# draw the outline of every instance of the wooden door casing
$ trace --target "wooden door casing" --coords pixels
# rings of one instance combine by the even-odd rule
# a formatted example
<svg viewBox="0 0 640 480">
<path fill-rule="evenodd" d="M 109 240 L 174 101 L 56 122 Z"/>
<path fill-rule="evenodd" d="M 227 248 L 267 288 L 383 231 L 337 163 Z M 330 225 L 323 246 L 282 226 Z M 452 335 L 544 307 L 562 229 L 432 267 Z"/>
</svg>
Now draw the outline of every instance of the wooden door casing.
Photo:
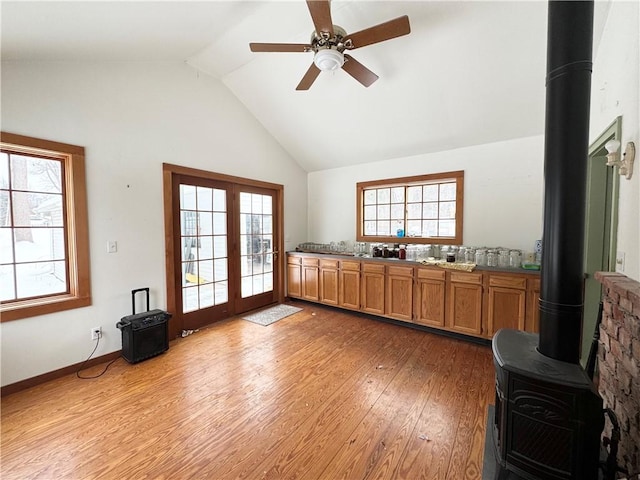
<svg viewBox="0 0 640 480">
<path fill-rule="evenodd" d="M 176 242 L 176 238 L 180 236 L 180 226 L 176 221 L 176 217 L 179 211 L 179 196 L 176 186 L 177 180 L 180 176 L 193 177 L 204 180 L 273 190 L 275 196 L 273 225 L 274 239 L 273 250 L 279 253 L 284 253 L 284 227 L 283 223 L 284 213 L 284 186 L 276 184 L 227 175 L 176 165 L 164 163 L 162 167 L 163 171 L 163 196 L 164 212 L 165 246 L 166 308 L 173 316 L 169 323 L 169 339 L 177 338 L 185 327 L 185 322 L 182 307 L 177 289 L 181 287 L 181 271 L 176 266 L 177 259 L 181 254 L 181 244 Z M 284 301 L 284 290 L 285 254 L 279 254 L 274 259 L 274 277 L 273 281 L 274 297 L 278 303 Z M 238 314 L 230 291 L 227 309 L 221 315 L 208 318 L 206 323 L 210 323 Z M 236 262 L 228 262 L 229 278 L 239 277 Z M 235 254 L 233 245 L 229 252 L 229 259 Z M 230 232 L 235 234 L 233 225 L 230 225 Z"/>
</svg>

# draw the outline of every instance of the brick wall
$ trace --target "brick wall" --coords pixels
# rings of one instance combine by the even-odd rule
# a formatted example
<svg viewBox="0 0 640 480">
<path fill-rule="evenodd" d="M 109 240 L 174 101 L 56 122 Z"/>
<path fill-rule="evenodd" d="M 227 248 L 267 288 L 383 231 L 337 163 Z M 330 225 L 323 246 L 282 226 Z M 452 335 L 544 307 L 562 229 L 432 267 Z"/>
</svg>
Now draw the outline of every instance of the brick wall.
<svg viewBox="0 0 640 480">
<path fill-rule="evenodd" d="M 612 409 L 616 414 L 620 423 L 621 435 L 618 458 L 618 462 L 631 473 L 640 472 L 640 283 L 619 273 L 598 272 L 595 276 L 604 286 L 603 315 L 600 330 L 600 342 L 598 356 L 599 380 L 599 391 L 604 400 L 604 406 Z M 609 435 L 611 426 L 607 423 L 605 434 Z"/>
</svg>

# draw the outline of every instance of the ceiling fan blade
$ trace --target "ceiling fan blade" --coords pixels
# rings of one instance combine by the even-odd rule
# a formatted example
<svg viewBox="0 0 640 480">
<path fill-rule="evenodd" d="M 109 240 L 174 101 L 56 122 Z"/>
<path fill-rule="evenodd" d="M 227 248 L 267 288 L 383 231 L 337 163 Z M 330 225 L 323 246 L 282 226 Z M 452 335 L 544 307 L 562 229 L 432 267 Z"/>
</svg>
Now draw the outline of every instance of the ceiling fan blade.
<svg viewBox="0 0 640 480">
<path fill-rule="evenodd" d="M 352 46 L 347 48 L 354 49 L 406 35 L 410 33 L 410 26 L 408 16 L 400 17 L 369 28 L 357 32 L 352 34 L 348 34 L 345 38 L 345 42 L 351 41 Z"/>
<path fill-rule="evenodd" d="M 317 34 L 320 35 L 320 32 L 328 32 L 331 38 L 334 36 L 333 24 L 331 16 L 329 0 L 307 0 L 307 5 L 311 15 Z"/>
<path fill-rule="evenodd" d="M 359 62 L 349 55 L 345 54 L 344 56 L 346 60 L 342 67 L 346 72 L 359 82 L 366 87 L 368 87 L 376 81 L 379 77 Z"/>
<path fill-rule="evenodd" d="M 251 52 L 307 52 L 312 51 L 311 45 L 307 44 L 300 44 L 278 43 L 251 43 L 249 44 Z"/>
<path fill-rule="evenodd" d="M 314 82 L 320 73 L 320 69 L 313 62 L 296 88 L 296 90 L 308 90 Z"/>
</svg>

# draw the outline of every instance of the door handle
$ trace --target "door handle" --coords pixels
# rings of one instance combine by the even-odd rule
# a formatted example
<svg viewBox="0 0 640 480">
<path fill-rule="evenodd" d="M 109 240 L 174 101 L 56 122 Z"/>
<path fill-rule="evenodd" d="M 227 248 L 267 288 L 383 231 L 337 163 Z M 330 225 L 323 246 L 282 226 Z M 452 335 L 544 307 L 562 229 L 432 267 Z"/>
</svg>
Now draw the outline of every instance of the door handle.
<svg viewBox="0 0 640 480">
<path fill-rule="evenodd" d="M 280 253 L 278 251 L 275 251 L 271 252 L 273 256 L 274 260 L 277 259 L 277 255 Z"/>
</svg>

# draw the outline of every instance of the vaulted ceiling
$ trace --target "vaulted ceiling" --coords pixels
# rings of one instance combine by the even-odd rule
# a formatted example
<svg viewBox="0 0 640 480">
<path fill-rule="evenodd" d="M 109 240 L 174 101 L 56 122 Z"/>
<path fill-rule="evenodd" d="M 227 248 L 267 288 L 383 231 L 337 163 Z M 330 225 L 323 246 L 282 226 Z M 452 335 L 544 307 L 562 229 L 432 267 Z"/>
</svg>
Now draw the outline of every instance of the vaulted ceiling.
<svg viewBox="0 0 640 480">
<path fill-rule="evenodd" d="M 351 33 L 406 14 L 410 18 L 411 34 L 351 51 L 351 55 L 381 78 L 367 89 L 343 71 L 322 73 L 308 92 L 294 90 L 312 61 L 313 53 L 251 53 L 248 42 L 308 43 L 314 27 L 305 1 L 234 1 L 190 2 L 23 2 L 1 2 L 2 60 L 123 61 L 180 61 L 221 80 L 304 169 L 312 171 L 403 157 L 535 135 L 543 134 L 547 2 L 541 1 L 396 1 L 332 0 L 331 7 L 333 22 Z M 596 38 L 601 27 L 596 23 Z"/>
</svg>

